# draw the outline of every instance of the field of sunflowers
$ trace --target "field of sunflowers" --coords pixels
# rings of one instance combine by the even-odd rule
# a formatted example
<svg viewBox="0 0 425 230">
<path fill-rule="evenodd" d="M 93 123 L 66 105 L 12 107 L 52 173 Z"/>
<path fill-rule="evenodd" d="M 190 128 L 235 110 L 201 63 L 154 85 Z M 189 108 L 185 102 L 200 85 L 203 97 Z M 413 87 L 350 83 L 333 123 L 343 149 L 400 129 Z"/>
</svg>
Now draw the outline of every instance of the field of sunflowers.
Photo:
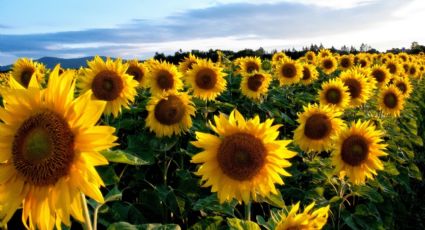
<svg viewBox="0 0 425 230">
<path fill-rule="evenodd" d="M 379 53 L 338 54 L 322 48 L 319 52 L 306 52 L 304 56 L 295 60 L 281 52 L 275 52 L 270 60 L 252 56 L 234 58 L 217 50 L 218 59 L 213 61 L 190 54 L 177 63 L 151 59 L 145 61 L 95 58 L 79 69 L 47 68 L 42 64 L 25 58 L 17 59 L 11 71 L 0 75 L 0 149 L 0 228 L 9 229 L 153 229 L 425 229 L 425 183 L 422 176 L 425 169 L 425 80 L 425 54 Z"/>
</svg>

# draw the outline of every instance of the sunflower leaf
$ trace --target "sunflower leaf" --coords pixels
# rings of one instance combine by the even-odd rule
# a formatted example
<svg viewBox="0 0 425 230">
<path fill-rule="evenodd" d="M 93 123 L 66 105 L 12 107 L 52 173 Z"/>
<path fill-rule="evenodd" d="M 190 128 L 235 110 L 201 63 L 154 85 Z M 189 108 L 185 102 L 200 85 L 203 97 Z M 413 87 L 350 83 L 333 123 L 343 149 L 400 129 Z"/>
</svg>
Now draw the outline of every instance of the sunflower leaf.
<svg viewBox="0 0 425 230">
<path fill-rule="evenodd" d="M 105 150 L 107 151 L 102 151 L 103 156 L 105 156 L 108 160 L 109 162 L 122 163 L 128 164 L 131 165 L 148 165 L 152 163 L 150 162 L 145 161 L 140 158 L 133 155 L 125 152 L 121 150 Z"/>
<path fill-rule="evenodd" d="M 227 221 L 228 221 L 229 229 L 240 230 L 238 229 L 256 230 L 260 230 L 260 229 L 259 225 L 254 222 L 250 221 L 243 220 L 235 218 L 228 218 Z"/>
</svg>

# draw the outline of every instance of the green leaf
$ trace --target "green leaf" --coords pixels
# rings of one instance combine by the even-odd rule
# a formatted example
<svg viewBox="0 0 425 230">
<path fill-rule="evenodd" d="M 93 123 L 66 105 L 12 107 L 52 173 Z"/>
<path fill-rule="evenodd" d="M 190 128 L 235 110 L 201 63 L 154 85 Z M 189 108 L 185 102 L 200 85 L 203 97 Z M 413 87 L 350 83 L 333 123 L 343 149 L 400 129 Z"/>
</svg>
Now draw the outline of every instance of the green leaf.
<svg viewBox="0 0 425 230">
<path fill-rule="evenodd" d="M 394 164 L 395 163 L 389 162 L 385 162 L 384 164 L 384 168 L 385 172 L 387 172 L 389 174 L 394 176 L 399 175 L 399 172 Z"/>
<path fill-rule="evenodd" d="M 260 230 L 260 229 L 259 225 L 254 222 L 250 221 L 243 220 L 235 218 L 228 218 L 227 220 L 229 227 L 229 229 L 240 230 Z"/>
<path fill-rule="evenodd" d="M 173 224 L 168 224 L 164 225 L 160 224 L 151 224 L 133 225 L 126 222 L 118 222 L 110 225 L 107 229 L 108 230 L 179 230 L 181 229 L 179 225 Z"/>
<path fill-rule="evenodd" d="M 121 150 L 105 150 L 107 151 L 102 151 L 102 154 L 109 160 L 107 161 L 118 163 L 123 163 L 131 165 L 148 165 L 152 163 L 143 160 L 131 154 L 125 152 Z"/>
<path fill-rule="evenodd" d="M 214 194 L 202 199 L 201 199 L 197 201 L 196 202 L 193 207 L 193 210 L 199 211 L 203 210 L 206 211 L 210 211 L 222 214 L 226 214 L 232 216 L 234 216 L 234 210 L 237 203 L 237 201 L 233 200 L 232 202 L 228 202 L 221 204 L 219 202 L 216 195 Z"/>
<path fill-rule="evenodd" d="M 380 203 L 384 201 L 383 197 L 374 189 L 368 186 L 359 186 L 361 187 L 357 187 L 357 189 L 355 192 L 360 196 L 367 198 L 371 201 L 375 203 Z"/>
<path fill-rule="evenodd" d="M 189 228 L 191 230 L 214 230 L 219 228 L 224 219 L 220 216 L 214 216 L 212 217 L 207 217 L 198 222 Z"/>
<path fill-rule="evenodd" d="M 103 181 L 105 185 L 112 185 L 117 183 L 118 181 L 119 183 L 119 178 L 116 174 L 114 169 L 113 166 L 109 165 L 105 166 L 100 166 L 96 167 L 97 170 Z"/>
<path fill-rule="evenodd" d="M 410 163 L 409 166 L 409 176 L 418 180 L 422 180 L 422 175 L 419 169 L 416 164 L 412 163 Z"/>
<path fill-rule="evenodd" d="M 259 197 L 259 202 L 265 202 L 276 207 L 283 208 L 285 207 L 285 204 L 282 195 L 278 189 L 278 194 L 271 194 L 271 195 L 264 198 L 263 197 Z"/>
<path fill-rule="evenodd" d="M 119 190 L 117 186 L 113 186 L 115 187 L 109 191 L 105 197 L 105 203 L 108 202 L 112 201 L 121 200 L 122 196 L 122 192 Z"/>
</svg>

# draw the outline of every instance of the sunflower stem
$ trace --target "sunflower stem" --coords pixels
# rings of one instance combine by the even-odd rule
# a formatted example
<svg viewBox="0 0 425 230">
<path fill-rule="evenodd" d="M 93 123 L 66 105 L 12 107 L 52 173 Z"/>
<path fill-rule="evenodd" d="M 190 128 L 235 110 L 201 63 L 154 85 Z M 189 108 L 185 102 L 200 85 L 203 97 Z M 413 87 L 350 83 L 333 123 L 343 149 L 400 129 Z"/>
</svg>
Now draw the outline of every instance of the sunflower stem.
<svg viewBox="0 0 425 230">
<path fill-rule="evenodd" d="M 93 229 L 90 217 L 90 213 L 89 213 L 87 201 L 85 196 L 84 193 L 81 193 L 81 196 L 83 209 L 85 221 L 84 223 L 85 225 L 85 229 L 88 230 L 93 230 Z"/>
<path fill-rule="evenodd" d="M 245 203 L 245 211 L 244 209 L 245 213 L 245 220 L 250 221 L 251 219 L 251 201 L 247 202 L 249 203 Z"/>
</svg>

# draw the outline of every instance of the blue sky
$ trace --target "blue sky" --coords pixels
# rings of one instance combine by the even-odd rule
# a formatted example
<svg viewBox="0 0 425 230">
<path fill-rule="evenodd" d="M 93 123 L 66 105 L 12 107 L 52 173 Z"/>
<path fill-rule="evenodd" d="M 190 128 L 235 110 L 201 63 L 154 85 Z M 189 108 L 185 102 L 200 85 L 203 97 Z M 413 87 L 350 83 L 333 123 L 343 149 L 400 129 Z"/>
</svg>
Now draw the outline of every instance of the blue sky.
<svg viewBox="0 0 425 230">
<path fill-rule="evenodd" d="M 144 59 L 150 57 L 156 52 L 173 53 L 180 49 L 187 51 L 194 49 L 206 50 L 219 48 L 238 50 L 246 48 L 258 49 L 261 45 L 265 50 L 295 48 L 322 43 L 326 47 L 348 45 L 359 47 L 361 43 L 367 43 L 382 51 L 394 47 L 409 47 L 413 40 L 425 45 L 425 33 L 420 23 L 425 21 L 425 1 L 421 0 L 262 0 L 209 0 L 205 1 L 187 0 L 137 0 L 118 1 L 82 0 L 60 1 L 55 0 L 33 1 L 28 0 L 22 1 L 0 0 L 0 65 L 10 64 L 18 57 L 39 58 L 45 56 L 69 58 L 97 55 Z"/>
</svg>

